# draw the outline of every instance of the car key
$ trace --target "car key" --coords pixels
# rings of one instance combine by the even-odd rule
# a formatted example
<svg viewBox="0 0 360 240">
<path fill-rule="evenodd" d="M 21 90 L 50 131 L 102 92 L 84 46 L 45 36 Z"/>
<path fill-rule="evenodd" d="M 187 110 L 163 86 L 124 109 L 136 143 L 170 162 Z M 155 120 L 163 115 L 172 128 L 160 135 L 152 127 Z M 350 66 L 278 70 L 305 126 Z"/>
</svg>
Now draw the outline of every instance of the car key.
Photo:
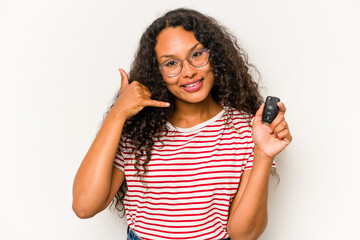
<svg viewBox="0 0 360 240">
<path fill-rule="evenodd" d="M 266 99 L 265 105 L 264 107 L 262 119 L 263 123 L 271 124 L 272 122 L 276 117 L 279 109 L 277 105 L 277 102 L 280 102 L 280 99 L 276 97 L 272 96 L 268 96 Z"/>
</svg>

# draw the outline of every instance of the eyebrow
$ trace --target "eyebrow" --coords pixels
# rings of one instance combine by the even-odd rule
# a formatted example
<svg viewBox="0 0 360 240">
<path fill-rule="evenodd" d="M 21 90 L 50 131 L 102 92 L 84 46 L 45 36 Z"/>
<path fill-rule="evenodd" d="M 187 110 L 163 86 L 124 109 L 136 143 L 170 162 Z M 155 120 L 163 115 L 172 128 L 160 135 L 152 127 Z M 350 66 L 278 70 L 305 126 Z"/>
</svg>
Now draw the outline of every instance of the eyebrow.
<svg viewBox="0 0 360 240">
<path fill-rule="evenodd" d="M 175 56 L 173 55 L 163 55 L 158 59 L 165 58 L 172 58 Z M 200 43 L 196 43 L 193 47 L 189 49 L 189 52 L 193 51 Z"/>
</svg>

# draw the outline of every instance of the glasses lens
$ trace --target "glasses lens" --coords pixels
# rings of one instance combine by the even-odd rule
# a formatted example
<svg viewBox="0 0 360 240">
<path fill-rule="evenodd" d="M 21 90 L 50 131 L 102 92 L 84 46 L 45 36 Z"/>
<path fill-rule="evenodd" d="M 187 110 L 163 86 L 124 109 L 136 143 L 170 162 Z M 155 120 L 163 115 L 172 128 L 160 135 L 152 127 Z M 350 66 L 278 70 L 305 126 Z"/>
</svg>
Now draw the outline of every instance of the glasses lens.
<svg viewBox="0 0 360 240">
<path fill-rule="evenodd" d="M 160 67 L 164 74 L 169 77 L 174 77 L 181 73 L 182 68 L 182 64 L 183 60 L 177 59 L 171 59 L 161 64 Z M 197 67 L 201 67 L 207 64 L 207 63 L 209 59 L 209 51 L 211 50 L 205 49 L 201 49 L 191 53 L 187 58 L 188 61 L 192 66 Z"/>
<path fill-rule="evenodd" d="M 209 53 L 207 49 L 201 49 L 196 51 L 191 54 L 190 55 L 188 59 L 191 64 L 196 67 L 200 67 L 206 64 L 208 60 L 209 56 Z"/>
<path fill-rule="evenodd" d="M 181 60 L 177 59 L 173 59 L 165 62 L 161 65 L 161 69 L 162 69 L 165 75 L 169 76 L 169 77 L 178 75 L 180 73 L 181 69 Z"/>
</svg>

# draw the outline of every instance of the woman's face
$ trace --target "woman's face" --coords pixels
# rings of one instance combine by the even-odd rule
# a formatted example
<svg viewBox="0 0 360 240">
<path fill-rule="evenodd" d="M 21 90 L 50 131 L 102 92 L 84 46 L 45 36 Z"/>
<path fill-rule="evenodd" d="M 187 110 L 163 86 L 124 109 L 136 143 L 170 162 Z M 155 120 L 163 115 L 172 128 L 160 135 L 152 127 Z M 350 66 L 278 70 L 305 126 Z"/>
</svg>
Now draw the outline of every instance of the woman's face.
<svg viewBox="0 0 360 240">
<path fill-rule="evenodd" d="M 205 65 L 199 68 L 191 65 L 186 58 L 195 51 L 205 48 L 194 36 L 193 32 L 184 30 L 182 27 L 171 27 L 165 29 L 158 35 L 155 50 L 157 55 L 157 59 L 160 64 L 172 59 L 185 59 L 183 62 L 183 68 L 179 75 L 172 77 L 168 77 L 162 72 L 163 78 L 169 91 L 175 96 L 177 101 L 182 101 L 188 103 L 198 103 L 210 97 L 210 91 L 213 87 L 214 77 L 209 62 Z"/>
</svg>

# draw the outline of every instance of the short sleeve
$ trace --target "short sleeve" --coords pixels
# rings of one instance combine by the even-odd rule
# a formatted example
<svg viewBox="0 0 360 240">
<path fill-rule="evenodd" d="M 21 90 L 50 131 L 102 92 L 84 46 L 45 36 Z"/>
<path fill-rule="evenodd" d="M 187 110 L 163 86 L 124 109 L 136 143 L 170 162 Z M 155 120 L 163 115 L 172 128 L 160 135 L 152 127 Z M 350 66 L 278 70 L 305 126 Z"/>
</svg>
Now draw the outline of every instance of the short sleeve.
<svg viewBox="0 0 360 240">
<path fill-rule="evenodd" d="M 243 112 L 241 112 L 241 115 L 237 118 L 233 119 L 237 127 L 238 125 L 238 130 L 240 134 L 240 138 L 242 142 L 244 150 L 245 148 L 247 152 L 244 152 L 244 157 L 242 161 L 242 170 L 247 170 L 252 169 L 253 164 L 254 148 L 254 144 L 252 136 L 252 124 L 254 119 L 254 115 L 250 115 L 250 116 Z"/>
<path fill-rule="evenodd" d="M 253 153 L 254 155 L 253 149 L 248 159 L 247 158 L 247 162 L 246 162 L 244 170 L 247 170 L 252 169 L 253 163 Z"/>
<path fill-rule="evenodd" d="M 124 148 L 123 144 L 124 142 L 122 137 L 121 139 L 118 146 L 117 152 L 116 152 L 113 164 L 114 167 L 116 167 L 122 171 L 125 172 L 124 167 L 125 164 L 124 163 L 125 158 L 124 157 Z"/>
</svg>

